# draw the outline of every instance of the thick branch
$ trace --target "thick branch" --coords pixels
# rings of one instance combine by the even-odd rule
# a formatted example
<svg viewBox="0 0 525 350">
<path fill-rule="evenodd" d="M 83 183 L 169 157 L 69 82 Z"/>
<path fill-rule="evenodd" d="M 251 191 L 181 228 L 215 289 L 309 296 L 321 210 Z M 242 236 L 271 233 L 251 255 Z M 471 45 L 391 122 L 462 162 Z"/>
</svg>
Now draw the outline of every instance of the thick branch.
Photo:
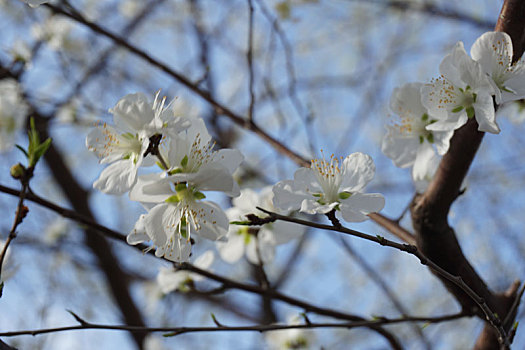
<svg viewBox="0 0 525 350">
<path fill-rule="evenodd" d="M 510 287 L 508 292 L 504 294 L 493 293 L 474 269 L 464 255 L 458 242 L 454 231 L 448 224 L 447 217 L 451 206 L 460 193 L 460 187 L 474 158 L 485 133 L 477 131 L 478 125 L 474 118 L 456 132 L 451 140 L 449 151 L 443 158 L 433 180 L 425 193 L 415 198 L 411 207 L 412 218 L 418 247 L 426 256 L 451 274 L 459 276 L 478 295 L 482 298 L 493 312 L 505 318 L 514 300 L 516 289 L 514 285 Z M 511 37 L 514 45 L 515 59 L 523 52 L 524 42 L 524 34 L 525 4 L 518 0 L 507 0 L 504 5 L 495 30 L 507 32 Z M 447 288 L 451 292 L 466 311 L 473 311 L 484 320 L 485 316 L 469 296 L 447 280 L 439 276 Z M 490 335 L 485 330 L 475 347 L 481 349 L 491 349 L 494 344 L 501 344 L 508 339 L 501 339 L 501 334 L 497 335 L 492 327 L 485 327 L 490 330 Z M 509 331 L 509 325 L 505 324 L 505 331 Z"/>
</svg>

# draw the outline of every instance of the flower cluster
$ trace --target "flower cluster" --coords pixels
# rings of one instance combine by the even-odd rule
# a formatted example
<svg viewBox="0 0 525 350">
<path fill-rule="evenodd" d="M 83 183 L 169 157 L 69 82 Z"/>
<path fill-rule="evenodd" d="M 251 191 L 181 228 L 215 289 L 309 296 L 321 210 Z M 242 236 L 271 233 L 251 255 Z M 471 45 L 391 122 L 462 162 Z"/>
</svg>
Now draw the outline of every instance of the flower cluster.
<svg viewBox="0 0 525 350">
<path fill-rule="evenodd" d="M 465 50 L 462 42 L 457 43 L 450 54 L 445 57 L 439 67 L 441 76 L 427 84 L 417 83 L 410 83 L 394 90 L 390 103 L 391 110 L 398 116 L 387 128 L 387 132 L 382 143 L 382 151 L 400 168 L 413 166 L 412 176 L 417 185 L 418 192 L 424 190 L 425 183 L 434 175 L 439 157 L 448 151 L 450 139 L 454 131 L 462 126 L 471 118 L 475 118 L 478 124 L 478 130 L 497 134 L 501 131 L 496 121 L 496 111 L 498 106 L 504 103 L 525 98 L 525 65 L 522 61 L 512 62 L 513 51 L 511 39 L 505 32 L 486 32 L 473 43 L 470 57 Z"/>
<path fill-rule="evenodd" d="M 219 191 L 231 196 L 238 196 L 240 191 L 232 175 L 244 158 L 239 151 L 230 149 L 214 150 L 214 145 L 202 119 L 192 119 L 175 116 L 173 112 L 157 94 L 151 103 L 144 94 L 137 93 L 124 96 L 110 111 L 113 115 L 114 127 L 104 123 L 91 131 L 86 140 L 87 147 L 100 158 L 100 162 L 109 164 L 94 183 L 94 187 L 106 193 L 121 194 L 129 191 L 130 199 L 142 203 L 149 213 L 140 216 L 128 238 L 128 243 L 133 244 L 151 241 L 156 248 L 156 255 L 174 261 L 187 261 L 191 252 L 192 234 L 212 240 L 222 239 L 228 231 L 229 220 L 223 210 L 215 202 L 205 201 L 204 191 Z M 160 167 L 161 172 L 138 175 L 139 168 L 156 164 Z"/>
</svg>

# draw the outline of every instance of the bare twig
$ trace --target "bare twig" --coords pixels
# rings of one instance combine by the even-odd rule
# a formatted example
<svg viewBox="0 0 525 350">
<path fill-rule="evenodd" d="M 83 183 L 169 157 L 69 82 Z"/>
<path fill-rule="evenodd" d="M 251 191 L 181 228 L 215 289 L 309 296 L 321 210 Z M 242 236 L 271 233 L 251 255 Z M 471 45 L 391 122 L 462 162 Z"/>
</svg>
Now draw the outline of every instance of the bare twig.
<svg viewBox="0 0 525 350">
<path fill-rule="evenodd" d="M 254 81 L 253 53 L 253 47 L 254 15 L 254 9 L 253 5 L 252 0 L 248 0 L 249 16 L 248 41 L 247 61 L 248 65 L 249 75 L 249 87 L 250 101 L 248 115 L 248 120 L 253 122 L 253 116 L 255 104 Z"/>
<path fill-rule="evenodd" d="M 241 326 L 226 326 L 215 321 L 216 326 L 210 327 L 143 327 L 120 325 L 98 324 L 87 322 L 82 319 L 81 325 L 16 331 L 8 332 L 0 332 L 0 337 L 9 337 L 25 335 L 36 335 L 54 333 L 69 331 L 93 329 L 114 330 L 119 330 L 131 332 L 158 332 L 169 333 L 164 336 L 175 336 L 187 333 L 212 332 L 237 331 L 250 331 L 263 332 L 276 330 L 297 329 L 332 328 L 344 328 L 348 329 L 362 327 L 379 327 L 385 325 L 412 322 L 439 323 L 454 320 L 468 316 L 463 313 L 434 317 L 405 317 L 392 319 L 381 317 L 375 319 L 341 323 L 309 323 L 294 325 L 285 325 L 281 324 L 263 325 Z"/>
<path fill-rule="evenodd" d="M 498 335 L 508 348 L 509 346 L 505 331 L 499 318 L 490 308 L 487 304 L 484 299 L 479 296 L 471 287 L 466 284 L 460 276 L 454 276 L 436 264 L 419 251 L 416 246 L 408 244 L 402 244 L 386 239 L 379 235 L 374 236 L 347 228 L 342 226 L 337 227 L 308 221 L 282 215 L 257 207 L 257 209 L 262 211 L 270 216 L 266 219 L 270 221 L 280 220 L 300 224 L 305 226 L 317 228 L 325 230 L 334 231 L 354 236 L 377 243 L 383 246 L 388 246 L 413 255 L 419 259 L 420 263 L 427 266 L 437 274 L 455 285 L 468 295 L 469 298 L 476 304 L 486 317 L 487 321 L 496 329 Z M 475 310 L 467 310 L 472 313 Z"/>
</svg>

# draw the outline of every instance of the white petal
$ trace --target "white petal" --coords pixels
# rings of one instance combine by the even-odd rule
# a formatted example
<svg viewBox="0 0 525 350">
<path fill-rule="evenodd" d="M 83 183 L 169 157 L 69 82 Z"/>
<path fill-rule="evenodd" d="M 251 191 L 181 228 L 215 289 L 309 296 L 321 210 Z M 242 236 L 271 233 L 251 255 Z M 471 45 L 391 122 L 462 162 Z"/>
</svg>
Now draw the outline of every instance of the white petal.
<svg viewBox="0 0 525 350">
<path fill-rule="evenodd" d="M 294 183 L 293 187 L 295 191 L 301 191 L 304 193 L 322 193 L 323 190 L 318 181 L 314 171 L 311 169 L 302 167 L 297 170 L 294 174 Z"/>
<path fill-rule="evenodd" d="M 375 212 L 378 212 L 383 209 L 385 202 L 384 198 L 381 194 L 375 193 L 356 193 L 347 199 L 341 201 L 340 208 L 343 219 L 348 222 L 361 222 L 367 220 L 368 218 L 367 214 Z"/>
<path fill-rule="evenodd" d="M 448 151 L 450 143 L 450 140 L 453 135 L 454 131 L 452 130 L 448 130 L 450 131 L 444 131 L 442 132 L 438 131 L 434 131 L 433 134 L 434 139 L 434 143 L 437 149 L 439 155 L 443 155 Z"/>
<path fill-rule="evenodd" d="M 141 243 L 150 240 L 149 236 L 146 234 L 146 230 L 144 222 L 145 215 L 143 214 L 138 217 L 139 218 L 135 224 L 134 228 L 127 237 L 127 243 L 131 245 L 133 245 Z"/>
<path fill-rule="evenodd" d="M 395 135 L 393 128 L 388 128 L 388 131 L 383 138 L 381 148 L 383 153 L 393 161 L 395 165 L 401 168 L 405 168 L 410 166 L 414 163 L 419 143 L 419 139 L 415 138 L 402 137 L 401 135 Z"/>
<path fill-rule="evenodd" d="M 148 203 L 161 203 L 174 194 L 171 188 L 170 182 L 167 179 L 163 178 L 161 174 L 147 174 L 139 176 L 136 183 L 132 188 L 129 194 L 130 200 Z"/>
<path fill-rule="evenodd" d="M 183 270 L 179 271 L 176 271 L 172 268 L 161 267 L 156 279 L 159 286 L 163 294 L 167 294 L 178 289 L 180 285 L 190 278 L 189 272 Z"/>
<path fill-rule="evenodd" d="M 145 94 L 141 93 L 137 93 L 133 94 L 129 94 L 120 99 L 114 107 L 109 111 L 113 114 L 115 125 L 121 129 L 135 134 L 135 132 L 145 129 L 152 121 L 154 117 L 152 106 Z"/>
<path fill-rule="evenodd" d="M 454 47 L 451 53 L 446 56 L 442 61 L 439 67 L 440 73 L 445 77 L 448 82 L 457 87 L 465 87 L 466 85 L 462 78 L 465 68 L 468 67 L 470 56 L 469 58 L 465 50 L 462 42 L 458 42 Z"/>
<path fill-rule="evenodd" d="M 427 112 L 426 108 L 422 105 L 420 91 L 423 85 L 422 83 L 409 83 L 394 89 L 390 101 L 390 108 L 393 112 L 399 116 L 403 117 L 407 114 L 416 117 L 420 117 Z"/>
<path fill-rule="evenodd" d="M 263 231 L 267 230 L 272 232 L 273 236 L 275 240 L 275 244 L 278 245 L 287 243 L 292 240 L 297 238 L 304 233 L 305 229 L 304 226 L 287 222 L 278 221 L 270 225 L 265 225 L 259 230 Z"/>
<path fill-rule="evenodd" d="M 477 101 L 473 104 L 475 111 L 475 118 L 479 125 L 478 130 L 481 131 L 493 133 L 498 134 L 500 130 L 495 120 L 495 111 L 493 103 L 492 97 L 488 95 L 478 95 Z"/>
<path fill-rule="evenodd" d="M 274 185 L 273 190 L 274 195 L 273 202 L 274 207 L 286 211 L 290 211 L 299 209 L 303 200 L 311 198 L 311 195 L 305 194 L 304 191 L 296 189 L 293 184 L 295 184 L 293 180 L 284 180 Z"/>
<path fill-rule="evenodd" d="M 268 264 L 272 262 L 274 258 L 275 254 L 275 241 L 272 234 L 267 231 L 260 231 L 257 236 L 257 238 L 253 240 L 253 244 L 249 244 L 246 251 L 246 256 L 249 262 L 253 264 L 259 264 L 259 260 L 264 264 Z"/>
<path fill-rule="evenodd" d="M 473 59 L 480 63 L 481 67 L 487 74 L 491 75 L 494 73 L 498 73 L 510 66 L 512 59 L 513 51 L 512 42 L 510 36 L 503 32 L 486 32 L 476 40 L 471 49 L 471 55 Z"/>
<path fill-rule="evenodd" d="M 244 159 L 244 157 L 240 151 L 236 149 L 221 149 L 215 153 L 213 161 L 218 162 L 228 170 L 232 174 L 239 167 L 241 163 Z"/>
<path fill-rule="evenodd" d="M 339 204 L 335 202 L 334 202 L 326 204 L 321 204 L 316 201 L 317 200 L 311 199 L 304 199 L 301 204 L 300 211 L 305 213 L 312 214 L 325 214 L 329 212 Z"/>
<path fill-rule="evenodd" d="M 425 142 L 425 143 L 419 147 L 416 159 L 414 166 L 412 170 L 412 175 L 414 179 L 419 179 L 424 178 L 429 171 L 429 167 L 430 167 L 435 157 L 437 157 L 434 150 L 431 145 Z"/>
<path fill-rule="evenodd" d="M 237 190 L 239 189 L 235 186 L 235 182 L 230 172 L 222 165 L 214 162 L 214 163 L 205 164 L 195 173 L 180 173 L 166 177 L 173 182 L 186 182 L 196 186 L 198 190 L 205 191 L 219 191 L 224 192 L 229 195 L 238 195 Z"/>
<path fill-rule="evenodd" d="M 121 137 L 116 130 L 112 127 L 105 124 L 104 126 L 98 126 L 91 130 L 88 134 L 86 138 L 86 147 L 97 155 L 97 157 L 101 159 L 101 163 L 110 163 L 122 159 L 126 151 L 127 150 L 119 148 L 113 147 L 108 147 L 109 137 L 115 140 Z"/>
<path fill-rule="evenodd" d="M 228 235 L 228 242 L 217 242 L 217 248 L 221 257 L 221 259 L 231 264 L 236 262 L 244 255 L 245 247 L 244 237 L 234 232 L 230 232 Z M 236 226 L 233 224 L 233 230 L 236 230 Z"/>
<path fill-rule="evenodd" d="M 137 171 L 136 165 L 129 159 L 127 160 L 121 160 L 109 165 L 103 170 L 98 179 L 94 182 L 93 187 L 107 194 L 122 194 L 128 191 L 132 187 L 135 182 Z"/>
<path fill-rule="evenodd" d="M 194 208 L 192 208 L 198 212 L 199 217 L 197 218 L 200 228 L 192 228 L 196 229 L 195 233 L 202 237 L 215 241 L 227 235 L 229 225 L 229 221 L 223 210 L 215 203 L 207 201 L 194 202 Z"/>
<path fill-rule="evenodd" d="M 174 214 L 174 211 L 170 204 L 164 203 L 157 205 L 151 209 L 144 219 L 144 224 L 148 235 L 156 246 L 162 247 L 167 243 L 168 237 L 167 233 L 165 229 L 165 225 L 164 221 L 165 213 L 168 212 L 168 215 Z M 179 219 L 180 222 L 180 216 Z"/>
<path fill-rule="evenodd" d="M 375 172 L 375 166 L 371 157 L 363 153 L 357 152 L 346 157 L 343 163 L 344 169 L 342 182 L 340 187 L 342 191 L 357 192 L 361 190 L 373 179 Z"/>
</svg>

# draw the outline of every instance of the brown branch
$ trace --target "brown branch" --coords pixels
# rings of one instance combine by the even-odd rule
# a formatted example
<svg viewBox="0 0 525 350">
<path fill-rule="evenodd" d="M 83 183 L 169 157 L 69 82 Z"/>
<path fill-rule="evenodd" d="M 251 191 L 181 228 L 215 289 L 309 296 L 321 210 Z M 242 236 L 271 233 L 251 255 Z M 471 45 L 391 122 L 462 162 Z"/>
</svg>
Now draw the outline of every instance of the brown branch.
<svg viewBox="0 0 525 350">
<path fill-rule="evenodd" d="M 253 117 L 255 105 L 254 80 L 253 54 L 253 50 L 254 14 L 254 9 L 253 5 L 252 0 L 247 0 L 248 3 L 249 13 L 248 43 L 247 59 L 249 74 L 249 88 L 250 100 L 248 114 L 248 120 L 253 122 Z"/>
<path fill-rule="evenodd" d="M 220 282 L 225 289 L 238 289 L 247 292 L 275 299 L 304 309 L 304 310 L 339 319 L 354 321 L 361 321 L 365 320 L 361 317 L 326 308 L 322 308 L 289 296 L 283 294 L 273 290 L 267 290 L 255 285 L 244 284 L 196 267 L 188 263 L 173 264 L 178 268 L 194 272 L 215 281 Z M 69 210 L 49 202 L 33 194 L 28 194 L 27 199 L 39 204 L 64 216 L 87 225 L 90 229 L 85 231 L 88 235 L 100 233 L 110 238 L 125 242 L 127 237 L 102 225 L 96 223 L 90 218 L 78 213 Z M 386 338 L 394 349 L 400 349 L 402 348 L 395 337 L 387 331 L 379 327 L 371 328 Z M 12 195 L 16 195 L 20 193 L 13 189 L 0 185 L 0 191 Z M 142 250 L 146 247 L 136 245 L 131 247 Z M 149 251 L 150 255 L 154 252 Z"/>
<path fill-rule="evenodd" d="M 298 154 L 260 128 L 256 123 L 240 116 L 235 113 L 227 107 L 221 104 L 212 98 L 208 92 L 201 89 L 187 78 L 185 76 L 157 60 L 144 51 L 132 45 L 123 38 L 103 28 L 99 25 L 86 19 L 78 13 L 71 13 L 57 6 L 47 3 L 42 6 L 47 7 L 57 14 L 63 15 L 84 25 L 97 33 L 110 39 L 115 43 L 156 67 L 176 80 L 182 85 L 202 98 L 215 108 L 216 113 L 227 116 L 233 123 L 241 127 L 254 133 L 264 140 L 280 153 L 288 157 L 298 164 L 305 166 L 309 162 Z"/>
<path fill-rule="evenodd" d="M 471 24 L 484 29 L 490 29 L 494 27 L 494 22 L 478 18 L 466 13 L 461 12 L 453 9 L 442 8 L 427 1 L 421 3 L 419 2 L 415 3 L 407 0 L 351 0 L 353 1 L 378 5 L 402 11 L 407 11 L 418 12 L 429 16 L 440 17 Z"/>
<path fill-rule="evenodd" d="M 341 323 L 314 323 L 310 322 L 305 324 L 291 325 L 274 324 L 270 325 L 234 326 L 225 326 L 219 323 L 217 326 L 209 327 L 143 327 L 120 325 L 97 324 L 88 322 L 78 317 L 75 317 L 80 325 L 38 329 L 7 332 L 0 332 L 0 337 L 9 337 L 25 335 L 35 336 L 36 335 L 78 330 L 96 329 L 111 330 L 118 330 L 143 333 L 150 332 L 164 332 L 167 337 L 188 333 L 238 331 L 250 331 L 263 332 L 276 330 L 297 329 L 332 328 L 344 328 L 349 329 L 361 327 L 373 328 L 391 324 L 397 324 L 407 322 L 441 323 L 462 318 L 468 316 L 462 313 L 433 317 L 407 317 L 392 319 L 381 317 L 375 319 Z"/>
<path fill-rule="evenodd" d="M 308 221 L 282 215 L 257 207 L 257 209 L 264 212 L 270 216 L 264 219 L 268 222 L 279 220 L 290 222 L 325 230 L 338 232 L 357 237 L 377 243 L 383 246 L 387 246 L 413 255 L 419 259 L 420 263 L 427 266 L 444 281 L 453 288 L 463 293 L 465 301 L 470 307 L 462 309 L 467 313 L 481 315 L 493 326 L 501 342 L 507 342 L 506 332 L 502 326 L 502 322 L 497 315 L 500 315 L 499 309 L 492 309 L 492 305 L 487 303 L 483 296 L 478 294 L 469 284 L 465 282 L 461 275 L 454 275 L 431 260 L 414 245 L 402 244 L 386 239 L 379 235 L 374 236 L 344 227 L 337 223 L 332 226 Z M 508 347 L 510 344 L 504 344 Z"/>
<path fill-rule="evenodd" d="M 402 227 L 398 222 L 387 217 L 379 213 L 368 213 L 369 218 L 375 222 L 379 225 L 386 229 L 391 233 L 402 240 L 407 243 L 415 246 L 416 242 L 414 235 Z"/>
<path fill-rule="evenodd" d="M 451 206 L 460 193 L 460 187 L 474 158 L 485 133 L 477 131 L 478 125 L 475 119 L 470 119 L 468 123 L 456 131 L 450 143 L 449 151 L 444 156 L 433 180 L 424 194 L 416 196 L 411 206 L 412 219 L 418 248 L 430 259 L 437 263 L 440 267 L 452 274 L 460 277 L 481 298 L 485 301 L 489 309 L 501 317 L 505 319 L 515 298 L 516 288 L 512 285 L 507 293 L 501 294 L 493 293 L 474 269 L 464 255 L 458 242 L 454 231 L 448 224 L 447 218 Z M 518 0 L 506 0 L 495 30 L 507 32 L 512 38 L 515 56 L 514 60 L 522 54 L 524 47 L 524 34 L 525 4 Z M 509 330 L 509 324 L 503 324 L 498 317 L 496 325 L 504 329 L 504 333 L 489 326 L 485 328 L 476 344 L 476 349 L 493 349 L 498 343 L 508 347 L 510 341 L 505 335 Z M 478 309 L 470 296 L 466 295 L 462 289 L 453 284 L 442 276 L 438 276 L 464 309 L 475 311 L 478 316 L 485 320 L 486 315 Z"/>
</svg>

